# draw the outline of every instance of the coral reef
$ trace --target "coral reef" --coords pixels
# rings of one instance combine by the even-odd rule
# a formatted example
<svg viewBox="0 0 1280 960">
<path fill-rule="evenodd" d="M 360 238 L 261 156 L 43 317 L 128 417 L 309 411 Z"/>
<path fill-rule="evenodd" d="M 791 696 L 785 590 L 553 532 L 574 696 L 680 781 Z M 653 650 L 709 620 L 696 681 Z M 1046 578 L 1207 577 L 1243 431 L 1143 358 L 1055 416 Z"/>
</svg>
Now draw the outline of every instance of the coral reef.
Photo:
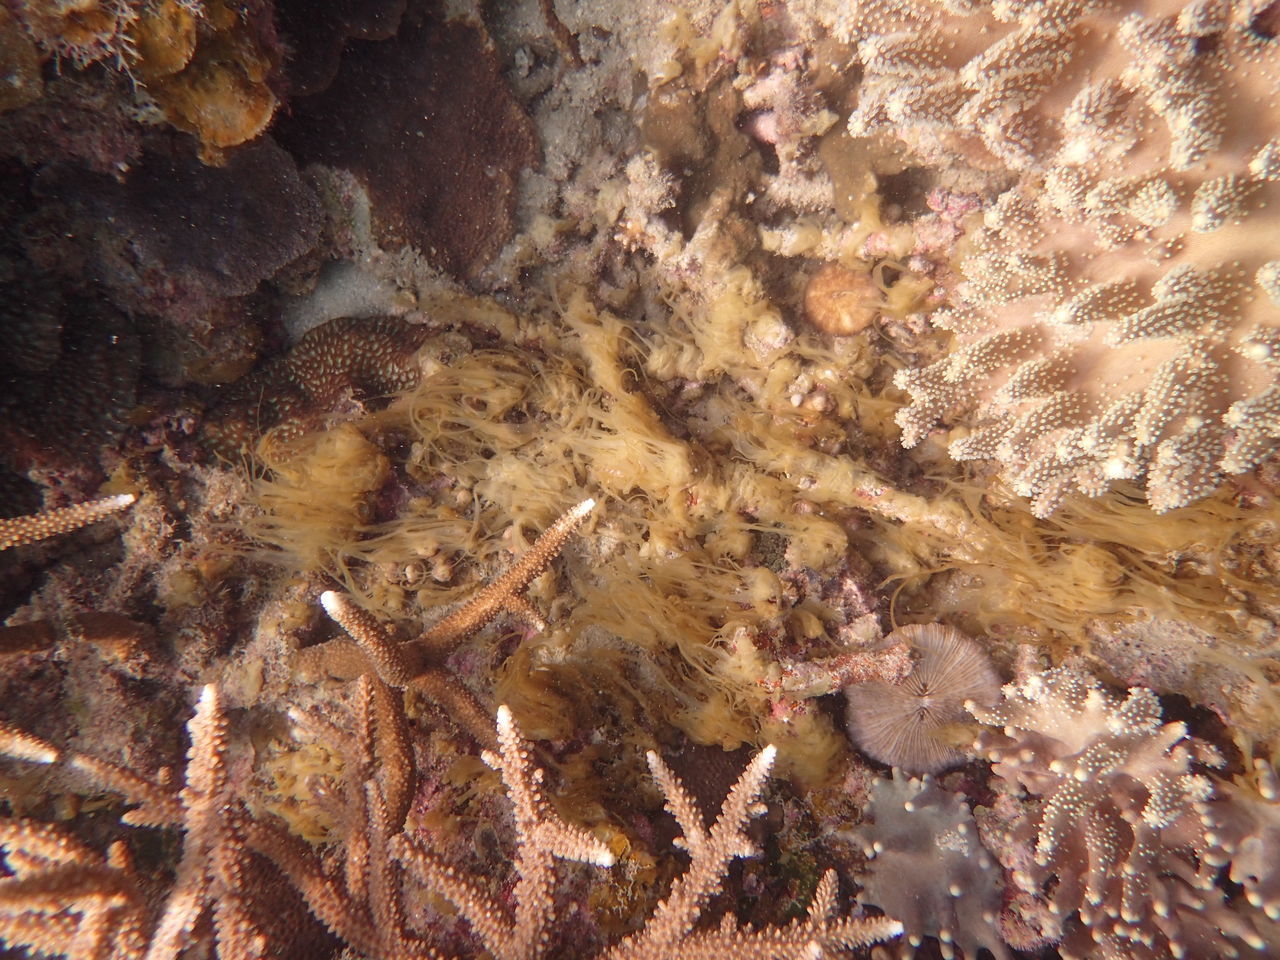
<svg viewBox="0 0 1280 960">
<path fill-rule="evenodd" d="M 1275 759 L 1280 739 L 1280 458 L 1276 448 L 1277 5 L 1259 0 L 984 3 L 709 0 L 602 2 L 34 0 L 0 10 L 0 327 L 0 545 L 55 531 L 113 492 L 136 497 L 108 523 L 0 553 L 0 940 L 8 953 L 151 956 L 734 956 L 1265 957 L 1280 939 Z"/>
<path fill-rule="evenodd" d="M 1096 497 L 1120 479 L 1142 482 L 1152 508 L 1162 512 L 1203 497 L 1229 476 L 1250 471 L 1276 447 L 1273 342 L 1280 317 L 1273 279 L 1278 191 L 1274 131 L 1280 123 L 1276 40 L 1254 26 L 1255 7 L 1244 2 L 1169 10 L 1139 4 L 978 7 L 959 16 L 926 6 L 870 5 L 864 13 L 870 33 L 859 49 L 866 74 L 849 130 L 859 136 L 892 133 L 928 162 L 1009 170 L 1017 180 L 994 198 L 960 253 L 961 280 L 933 324 L 954 334 L 944 358 L 897 375 L 913 402 L 898 413 L 905 445 L 914 445 L 942 422 L 964 422 L 948 446 L 957 459 L 996 459 L 1007 482 L 1043 516 L 1052 513 L 1073 489 Z"/>
</svg>

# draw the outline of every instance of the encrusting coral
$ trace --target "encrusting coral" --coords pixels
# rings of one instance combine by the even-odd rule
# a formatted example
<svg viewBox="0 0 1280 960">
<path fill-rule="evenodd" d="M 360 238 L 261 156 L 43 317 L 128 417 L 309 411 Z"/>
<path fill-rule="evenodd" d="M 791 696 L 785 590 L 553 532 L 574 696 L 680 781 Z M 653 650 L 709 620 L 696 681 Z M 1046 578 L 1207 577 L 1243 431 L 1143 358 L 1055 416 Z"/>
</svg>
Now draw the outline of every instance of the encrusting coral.
<svg viewBox="0 0 1280 960">
<path fill-rule="evenodd" d="M 234 460 L 247 456 L 263 433 L 278 426 L 274 440 L 283 444 L 316 427 L 343 402 L 392 393 L 414 386 L 421 373 L 414 356 L 431 329 L 393 317 L 366 318 L 339 318 L 308 331 L 289 352 L 241 380 L 229 390 L 204 424 L 205 440 L 216 454 Z"/>
<path fill-rule="evenodd" d="M 859 51 L 867 74 L 849 127 L 856 135 L 895 136 L 932 164 L 1009 170 L 1013 184 L 1000 192 L 958 254 L 961 278 L 932 322 L 954 336 L 941 360 L 902 371 L 896 380 L 913 398 L 897 416 L 909 447 L 942 423 L 962 423 L 948 445 L 954 458 L 997 460 L 1010 485 L 1046 516 L 1074 489 L 1096 497 L 1120 479 L 1144 483 L 1151 506 L 1160 512 L 1203 497 L 1229 476 L 1252 470 L 1277 444 L 1276 332 L 1280 321 L 1275 275 L 1280 197 L 1279 42 L 1253 23 L 1263 7 L 1250 2 L 1167 4 L 979 4 L 959 15 L 928 4 L 871 4 L 862 13 L 868 34 Z"/>
<path fill-rule="evenodd" d="M 388 248 L 407 242 L 432 253 L 439 265 L 458 277 L 474 276 L 495 256 L 513 232 L 518 179 L 525 169 L 537 163 L 540 151 L 536 132 L 510 91 L 481 22 L 450 17 L 425 6 L 403 20 L 393 37 L 351 45 L 343 55 L 332 83 L 317 94 L 297 98 L 276 128 L 277 135 L 302 160 L 351 170 L 362 178 L 371 196 L 375 231 Z"/>
</svg>

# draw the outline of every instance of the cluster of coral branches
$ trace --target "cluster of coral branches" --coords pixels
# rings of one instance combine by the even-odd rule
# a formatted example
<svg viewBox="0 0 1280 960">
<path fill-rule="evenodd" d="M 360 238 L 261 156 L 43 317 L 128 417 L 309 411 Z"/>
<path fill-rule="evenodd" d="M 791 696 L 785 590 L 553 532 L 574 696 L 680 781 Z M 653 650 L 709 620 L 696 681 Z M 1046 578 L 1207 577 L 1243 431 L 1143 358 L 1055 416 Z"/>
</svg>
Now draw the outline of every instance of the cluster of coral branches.
<svg viewBox="0 0 1280 960">
<path fill-rule="evenodd" d="M 356 684 L 348 730 L 314 720 L 316 731 L 343 744 L 344 782 L 326 785 L 347 829 L 339 851 L 324 859 L 276 822 L 251 816 L 237 792 L 227 756 L 228 722 L 215 687 L 205 687 L 188 728 L 191 744 L 182 785 L 57 747 L 6 726 L 0 728 L 0 752 L 24 761 L 55 765 L 100 788 L 120 793 L 135 806 L 124 817 L 129 825 L 177 830 L 182 836 L 182 854 L 171 886 L 157 910 L 123 843 L 101 853 L 58 827 L 32 820 L 0 820 L 0 844 L 10 876 L 0 881 L 0 934 L 7 943 L 74 960 L 175 959 L 193 945 L 213 941 L 222 960 L 285 955 L 317 937 L 299 903 L 345 944 L 376 960 L 441 957 L 430 930 L 441 925 L 423 905 L 422 889 L 450 900 L 481 947 L 498 960 L 534 960 L 545 955 L 560 914 L 555 862 L 573 861 L 611 868 L 616 859 L 607 846 L 586 830 L 566 824 L 553 810 L 542 788 L 543 775 L 506 706 L 497 711 L 497 753 L 485 752 L 484 761 L 501 773 L 516 822 L 511 905 L 490 898 L 479 883 L 433 852 L 429 839 L 404 828 L 418 775 L 399 697 L 380 681 L 366 677 Z M 729 862 L 758 852 L 745 828 L 764 808 L 758 801 L 775 754 L 769 748 L 756 756 L 734 785 L 709 830 L 698 805 L 660 758 L 651 752 L 648 762 L 680 827 L 690 864 L 642 930 L 616 943 L 603 955 L 614 960 L 650 960 L 667 957 L 813 957 L 895 936 L 902 926 L 892 919 L 836 917 L 836 874 L 827 872 L 814 894 L 807 918 L 781 928 L 741 929 L 729 915 L 714 929 L 697 928 L 704 908 L 721 887 Z"/>
</svg>

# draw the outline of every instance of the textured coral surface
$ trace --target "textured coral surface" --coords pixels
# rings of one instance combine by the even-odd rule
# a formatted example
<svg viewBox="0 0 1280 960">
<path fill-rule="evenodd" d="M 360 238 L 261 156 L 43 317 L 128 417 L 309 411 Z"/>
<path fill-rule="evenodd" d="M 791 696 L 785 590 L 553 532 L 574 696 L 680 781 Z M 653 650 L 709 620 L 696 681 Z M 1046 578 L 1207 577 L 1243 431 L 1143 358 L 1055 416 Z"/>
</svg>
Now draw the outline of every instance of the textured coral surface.
<svg viewBox="0 0 1280 960">
<path fill-rule="evenodd" d="M 372 0 L 32 0 L 0 8 L 0 874 L 0 950 L 87 959 L 702 956 L 1263 958 L 1280 942 L 1280 463 L 1277 418 L 1280 5 L 1252 0 L 784 0 Z"/>
<path fill-rule="evenodd" d="M 1117 479 L 1142 481 L 1153 509 L 1166 510 L 1200 498 L 1229 476 L 1250 471 L 1277 445 L 1275 341 L 1280 324 L 1280 290 L 1276 284 L 1280 199 L 1280 62 L 1276 40 L 1254 21 L 1262 8 L 1246 3 L 1158 5 L 1048 3 L 977 7 L 962 18 L 925 7 L 869 6 L 872 34 L 859 50 L 868 76 L 849 129 L 857 135 L 893 132 L 917 153 L 944 164 L 960 157 L 1017 179 L 994 199 L 958 257 L 960 281 L 934 323 L 955 335 L 945 358 L 897 377 L 914 401 L 897 415 L 909 445 L 941 423 L 962 419 L 968 429 L 953 436 L 948 449 L 958 459 L 995 458 L 1013 489 L 1047 515 L 1074 489 L 1096 497 Z"/>
</svg>

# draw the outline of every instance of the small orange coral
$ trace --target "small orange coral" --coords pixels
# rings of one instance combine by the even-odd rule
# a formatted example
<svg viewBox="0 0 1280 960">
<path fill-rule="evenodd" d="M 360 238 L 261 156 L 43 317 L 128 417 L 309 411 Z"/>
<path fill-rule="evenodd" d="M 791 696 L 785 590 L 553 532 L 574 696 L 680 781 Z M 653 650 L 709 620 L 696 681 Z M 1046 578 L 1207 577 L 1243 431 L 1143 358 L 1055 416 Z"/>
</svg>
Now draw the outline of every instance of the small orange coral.
<svg viewBox="0 0 1280 960">
<path fill-rule="evenodd" d="M 804 313 L 809 322 L 820 331 L 837 336 L 849 336 L 864 330 L 875 320 L 883 303 L 883 296 L 869 274 L 856 272 L 834 263 L 827 263 L 818 269 L 810 279 L 804 293 Z"/>
<path fill-rule="evenodd" d="M 278 102 L 266 81 L 276 66 L 274 53 L 245 15 L 222 3 L 211 3 L 200 22 L 198 41 L 187 63 L 175 74 L 160 73 L 148 89 L 173 125 L 199 136 L 203 149 L 202 156 L 206 161 L 217 160 L 217 150 L 244 143 L 259 135 L 270 122 Z M 177 13 L 172 20 L 147 25 L 156 40 L 165 41 L 172 32 L 181 43 L 190 39 Z M 172 52 L 156 61 L 158 69 L 167 70 L 175 60 Z"/>
<path fill-rule="evenodd" d="M 141 81 L 148 82 L 177 73 L 189 64 L 196 50 L 197 42 L 196 19 L 189 7 L 176 0 L 165 0 L 143 10 L 132 33 L 134 56 L 134 72 Z"/>
<path fill-rule="evenodd" d="M 125 0 L 34 0 L 18 5 L 18 14 L 41 49 L 56 56 L 67 58 L 79 68 L 112 55 L 119 56 L 127 46 L 127 32 L 136 16 L 136 5 Z"/>
</svg>

